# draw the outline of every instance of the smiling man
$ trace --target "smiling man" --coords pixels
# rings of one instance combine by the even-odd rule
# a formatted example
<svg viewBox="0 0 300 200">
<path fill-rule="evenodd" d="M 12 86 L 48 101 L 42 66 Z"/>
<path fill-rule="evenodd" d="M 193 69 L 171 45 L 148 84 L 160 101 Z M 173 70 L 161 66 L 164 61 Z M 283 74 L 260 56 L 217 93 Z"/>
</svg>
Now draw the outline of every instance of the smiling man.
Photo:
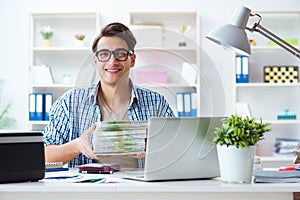
<svg viewBox="0 0 300 200">
<path fill-rule="evenodd" d="M 174 113 L 163 96 L 156 92 L 134 85 L 129 77 L 129 73 L 135 64 L 136 55 L 134 51 L 136 40 L 131 31 L 124 25 L 120 23 L 112 23 L 104 27 L 101 32 L 95 39 L 92 46 L 94 54 L 93 62 L 100 77 L 98 84 L 83 88 L 76 88 L 69 91 L 58 99 L 53 105 L 49 114 L 49 122 L 44 131 L 45 156 L 46 162 L 59 162 L 69 163 L 69 167 L 77 167 L 82 164 L 91 163 L 100 158 L 100 161 L 109 162 L 118 162 L 123 167 L 143 167 L 143 158 L 130 156 L 97 157 L 92 151 L 90 143 L 90 136 L 95 128 L 95 123 L 101 121 L 113 121 L 128 120 L 132 121 L 147 120 L 151 117 L 173 117 Z"/>
</svg>

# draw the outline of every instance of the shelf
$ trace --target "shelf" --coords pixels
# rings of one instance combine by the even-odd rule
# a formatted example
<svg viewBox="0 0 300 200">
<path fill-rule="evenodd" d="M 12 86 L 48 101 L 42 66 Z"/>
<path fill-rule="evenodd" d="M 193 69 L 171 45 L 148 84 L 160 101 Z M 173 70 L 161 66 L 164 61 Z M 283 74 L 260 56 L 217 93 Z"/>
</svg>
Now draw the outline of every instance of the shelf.
<svg viewBox="0 0 300 200">
<path fill-rule="evenodd" d="M 284 124 L 289 125 L 291 124 L 300 125 L 300 120 L 264 120 L 264 122 L 267 122 L 272 124 L 273 125 L 286 125 Z"/>
<path fill-rule="evenodd" d="M 35 88 L 63 88 L 61 89 L 65 88 L 65 89 L 69 88 L 73 88 L 75 86 L 73 85 L 59 84 L 54 84 L 52 85 L 31 85 L 28 87 Z"/>
<path fill-rule="evenodd" d="M 188 21 L 193 27 L 191 27 L 192 29 L 196 28 L 193 24 L 197 24 L 198 16 L 197 12 L 131 12 L 130 15 L 130 24 L 137 25 L 160 25 L 164 27 L 165 28 L 176 30 L 176 26 L 180 24 L 187 24 Z"/>
<path fill-rule="evenodd" d="M 265 140 L 261 141 L 257 150 L 257 155 L 265 159 L 264 161 L 272 165 L 278 164 L 291 163 L 293 158 L 269 157 L 273 156 L 274 146 L 277 138 L 300 138 L 300 120 L 277 120 L 277 113 L 284 110 L 288 109 L 296 112 L 297 118 L 299 118 L 300 110 L 300 83 L 264 83 L 264 66 L 299 66 L 299 59 L 278 45 L 270 45 L 270 40 L 260 34 L 247 33 L 248 37 L 256 42 L 256 46 L 251 46 L 252 53 L 249 57 L 249 83 L 234 83 L 234 101 L 247 104 L 250 110 L 251 115 L 257 119 L 262 118 L 263 121 L 271 123 L 272 127 L 271 132 L 265 135 Z M 252 14 L 258 13 L 262 17 L 260 23 L 265 28 L 273 33 L 283 39 L 298 39 L 298 44 L 293 46 L 300 50 L 300 11 L 256 11 Z M 253 16 L 248 22 L 247 27 L 251 27 L 259 19 Z"/>
<path fill-rule="evenodd" d="M 156 88 L 160 87 L 171 88 L 197 88 L 197 85 L 196 84 L 192 85 L 188 85 L 178 84 L 166 83 L 168 84 L 143 84 L 145 85 L 141 84 L 140 86 L 144 86 L 148 88 Z"/>
<path fill-rule="evenodd" d="M 36 12 L 32 13 L 33 18 L 34 17 L 49 18 L 63 18 L 61 17 L 68 18 L 73 18 L 86 17 L 95 18 L 95 15 L 98 13 L 94 11 L 88 11 L 84 12 L 80 11 L 69 11 L 64 12 L 56 11 L 51 11 L 49 12 Z"/>
<path fill-rule="evenodd" d="M 156 91 L 165 96 L 165 97 L 176 114 L 177 114 L 177 106 L 175 93 L 180 92 L 196 92 L 197 94 L 198 115 L 200 115 L 200 73 L 200 48 L 199 44 L 200 38 L 200 31 L 199 27 L 200 20 L 198 12 L 191 11 L 185 12 L 133 12 L 135 11 L 129 13 L 130 23 L 129 21 L 130 27 L 138 42 L 136 48 L 135 52 L 137 56 L 135 66 L 131 72 L 131 77 L 134 83 L 141 82 L 144 82 L 139 80 L 139 72 L 154 71 L 163 71 L 164 74 L 167 74 L 167 84 L 139 84 L 142 86 Z M 178 30 L 178 28 L 184 25 L 189 26 L 187 31 L 183 36 Z M 185 46 L 179 46 L 179 44 L 185 42 Z M 190 76 L 187 74 L 193 74 Z"/>
<path fill-rule="evenodd" d="M 50 122 L 46 121 L 28 121 L 29 124 L 34 125 L 46 125 Z"/>
<path fill-rule="evenodd" d="M 252 14 L 256 13 L 260 15 L 262 17 L 260 23 L 262 26 L 276 35 L 283 39 L 288 39 L 294 38 L 298 39 L 298 46 L 299 44 L 299 38 L 300 39 L 299 35 L 300 31 L 299 27 L 300 19 L 300 12 L 298 11 L 253 11 Z M 260 34 L 249 34 L 250 37 L 256 42 L 257 46 L 250 47 L 254 50 L 273 50 L 282 49 L 281 47 L 277 46 L 269 46 L 268 43 L 268 39 Z M 248 26 L 252 28 L 252 25 L 258 21 L 258 17 L 254 17 L 249 20 Z M 299 46 L 294 47 L 299 48 Z"/>
<path fill-rule="evenodd" d="M 34 51 L 49 52 L 53 52 L 70 51 L 83 51 L 92 52 L 91 49 L 91 47 L 34 47 L 30 49 L 30 50 Z"/>
<path fill-rule="evenodd" d="M 184 39 L 186 43 L 187 47 L 197 47 L 199 43 L 199 22 L 200 24 L 199 16 L 197 12 L 192 11 L 190 12 L 129 12 L 130 21 L 130 25 L 133 32 L 138 42 L 137 44 L 137 48 L 142 47 L 152 46 L 166 48 L 168 49 L 173 48 L 173 49 L 178 48 L 178 44 L 183 38 L 178 29 L 179 27 L 184 25 L 189 26 L 189 30 L 184 34 Z M 147 37 L 147 40 L 143 39 Z"/>
<path fill-rule="evenodd" d="M 264 10 L 262 11 L 252 11 L 252 13 L 256 13 L 260 14 L 258 13 L 267 14 L 276 14 L 274 15 L 283 14 L 295 14 L 300 15 L 300 11 L 298 10 L 285 10 L 287 11 L 279 10 Z"/>
<path fill-rule="evenodd" d="M 279 46 L 274 46 L 263 45 L 259 46 L 251 46 L 251 49 L 255 51 L 258 50 L 280 50 L 285 51 L 285 49 L 283 49 L 283 48 Z M 296 47 L 298 49 L 300 49 L 300 46 L 293 46 Z"/>
<path fill-rule="evenodd" d="M 30 22 L 29 26 L 30 34 L 30 46 L 28 50 L 29 54 L 29 63 L 28 68 L 31 66 L 46 66 L 50 68 L 50 72 L 52 76 L 54 84 L 49 85 L 41 80 L 29 84 L 28 93 L 52 93 L 52 103 L 56 101 L 59 97 L 69 90 L 75 87 L 77 82 L 78 74 L 83 73 L 82 68 L 85 67 L 93 66 L 92 53 L 91 45 L 94 39 L 100 30 L 100 26 L 99 13 L 94 11 L 80 12 L 70 12 L 38 12 L 30 13 Z M 41 27 L 46 27 L 50 26 L 54 31 L 50 46 L 44 47 L 43 38 L 39 31 Z M 48 122 L 46 121 L 30 121 L 28 120 L 29 130 L 42 130 Z M 83 43 L 78 43 L 75 37 L 76 34 L 86 34 Z M 45 110 L 42 112 L 47 112 L 50 110 Z"/>
<path fill-rule="evenodd" d="M 166 46 L 163 46 L 159 47 L 146 47 L 138 48 L 134 51 L 149 51 L 153 50 L 166 51 L 197 51 L 198 49 L 198 47 L 178 47 L 168 46 L 170 47 Z"/>
<path fill-rule="evenodd" d="M 265 88 L 270 87 L 300 87 L 300 83 L 236 83 L 236 87 L 239 88 L 249 88 L 254 87 L 252 88 L 259 87 L 267 87 Z"/>
</svg>

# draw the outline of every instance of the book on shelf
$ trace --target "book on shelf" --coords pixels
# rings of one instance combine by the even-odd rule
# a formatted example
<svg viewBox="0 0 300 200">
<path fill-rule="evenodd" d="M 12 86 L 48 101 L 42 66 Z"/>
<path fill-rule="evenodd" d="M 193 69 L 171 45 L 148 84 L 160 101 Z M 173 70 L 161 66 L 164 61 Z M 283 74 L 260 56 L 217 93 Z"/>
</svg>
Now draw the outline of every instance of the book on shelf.
<svg viewBox="0 0 300 200">
<path fill-rule="evenodd" d="M 52 74 L 51 68 L 45 65 L 32 65 L 34 66 L 30 66 L 30 72 L 29 70 L 30 76 L 30 80 L 32 85 L 53 85 L 54 83 L 53 77 Z"/>
<path fill-rule="evenodd" d="M 182 81 L 183 83 L 187 83 L 191 86 L 192 86 L 196 83 L 197 79 L 197 73 L 201 73 L 198 71 L 197 72 L 197 68 L 195 63 L 184 62 L 182 65 L 181 76 L 183 80 Z"/>
</svg>

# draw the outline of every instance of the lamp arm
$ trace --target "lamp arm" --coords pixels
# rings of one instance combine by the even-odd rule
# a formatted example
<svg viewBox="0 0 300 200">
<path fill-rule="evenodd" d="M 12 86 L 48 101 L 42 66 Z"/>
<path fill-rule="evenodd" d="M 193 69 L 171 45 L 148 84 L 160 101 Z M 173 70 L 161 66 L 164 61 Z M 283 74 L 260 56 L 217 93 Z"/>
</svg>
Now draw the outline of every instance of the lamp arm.
<svg viewBox="0 0 300 200">
<path fill-rule="evenodd" d="M 299 50 L 285 41 L 281 38 L 276 35 L 262 26 L 258 23 L 256 23 L 253 28 L 246 28 L 252 32 L 254 31 L 259 33 L 266 37 L 280 46 L 284 49 L 291 53 L 295 56 L 300 59 L 300 50 Z"/>
</svg>

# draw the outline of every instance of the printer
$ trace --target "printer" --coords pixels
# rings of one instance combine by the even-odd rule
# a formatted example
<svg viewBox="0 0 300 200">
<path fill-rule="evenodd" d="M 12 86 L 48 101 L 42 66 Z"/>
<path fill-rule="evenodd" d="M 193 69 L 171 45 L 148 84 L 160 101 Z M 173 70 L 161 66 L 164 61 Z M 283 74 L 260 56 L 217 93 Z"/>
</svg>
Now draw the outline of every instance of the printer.
<svg viewBox="0 0 300 200">
<path fill-rule="evenodd" d="M 44 178 L 45 174 L 45 160 L 44 151 L 43 136 L 42 132 L 34 131 L 5 131 L 1 130 L 0 133 L 0 183 L 18 182 L 29 181 L 37 181 Z"/>
</svg>

